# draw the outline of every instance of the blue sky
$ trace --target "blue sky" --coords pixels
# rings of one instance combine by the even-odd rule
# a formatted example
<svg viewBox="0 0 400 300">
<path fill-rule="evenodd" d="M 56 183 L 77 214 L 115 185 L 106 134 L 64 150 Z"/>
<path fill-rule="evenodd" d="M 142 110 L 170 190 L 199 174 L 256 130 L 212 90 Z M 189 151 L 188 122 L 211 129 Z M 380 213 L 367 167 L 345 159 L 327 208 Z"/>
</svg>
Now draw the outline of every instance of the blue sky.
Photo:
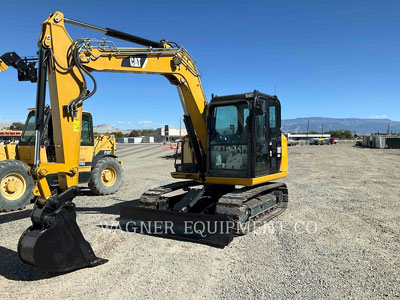
<svg viewBox="0 0 400 300">
<path fill-rule="evenodd" d="M 59 10 L 67 17 L 102 27 L 109 27 L 155 40 L 168 39 L 184 46 L 195 59 L 202 74 L 203 87 L 209 101 L 211 93 L 219 95 L 241 93 L 256 89 L 272 95 L 276 92 L 282 103 L 283 119 L 315 116 L 344 118 L 348 117 L 371 118 L 387 117 L 393 120 L 400 120 L 400 0 L 374 1 L 369 0 L 335 1 L 316 0 L 236 1 L 158 1 L 101 1 L 26 1 L 2 1 L 0 24 L 0 54 L 14 50 L 22 56 L 30 56 L 36 52 L 41 23 L 54 11 Z M 157 127 L 163 124 L 178 126 L 182 111 L 176 90 L 163 76 L 101 73 L 94 73 L 98 83 L 98 92 L 85 103 L 84 109 L 92 112 L 95 124 L 107 123 L 123 129 Z M 16 70 L 10 69 L 0 74 L 1 106 L 0 123 L 23 120 L 26 116 L 26 108 L 34 106 L 36 85 L 26 82 L 18 82 Z M 68 25 L 67 29 L 73 38 L 84 37 L 102 37 L 100 33 Z M 135 45 L 113 39 L 118 46 Z"/>
</svg>

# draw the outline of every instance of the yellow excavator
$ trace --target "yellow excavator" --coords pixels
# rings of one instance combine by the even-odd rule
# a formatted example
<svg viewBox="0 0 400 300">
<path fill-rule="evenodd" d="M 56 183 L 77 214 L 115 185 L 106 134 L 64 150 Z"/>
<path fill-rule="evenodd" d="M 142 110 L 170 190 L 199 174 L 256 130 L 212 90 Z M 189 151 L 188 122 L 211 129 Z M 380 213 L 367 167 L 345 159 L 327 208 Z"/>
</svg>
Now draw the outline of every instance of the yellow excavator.
<svg viewBox="0 0 400 300">
<path fill-rule="evenodd" d="M 37 142 L 33 165 L 29 170 L 41 192 L 31 216 L 32 224 L 21 236 L 18 246 L 19 257 L 25 262 L 45 270 L 61 272 L 99 265 L 107 261 L 96 256 L 90 245 L 84 238 L 76 222 L 76 214 L 73 199 L 77 194 L 79 159 L 83 103 L 96 92 L 95 72 L 115 72 L 162 75 L 176 88 L 182 105 L 188 136 L 183 139 L 181 160 L 176 162 L 172 177 L 182 180 L 146 191 L 142 195 L 137 206 L 120 205 L 120 225 L 128 231 L 146 228 L 150 233 L 222 247 L 230 243 L 234 234 L 244 234 L 253 227 L 282 213 L 287 206 L 288 192 L 285 183 L 273 181 L 288 175 L 287 141 L 281 130 L 281 106 L 278 98 L 257 91 L 225 96 L 214 96 L 208 104 L 202 88 L 199 74 L 194 60 L 184 48 L 176 43 L 164 40 L 156 42 L 109 28 L 103 28 L 66 18 L 61 12 L 55 12 L 44 21 L 39 41 L 39 69 L 36 108 L 36 141 L 41 139 L 47 75 L 53 121 L 53 130 L 56 154 L 56 162 L 43 162 L 40 158 L 40 143 Z M 98 31 L 109 36 L 145 46 L 138 48 L 120 48 L 112 41 L 83 38 L 72 40 L 65 27 L 66 23 Z M 45 178 L 50 174 L 58 174 L 58 187 L 54 190 Z M 88 79 L 92 80 L 93 88 L 88 92 Z M 203 225 L 202 230 L 197 229 L 198 224 Z"/>
<path fill-rule="evenodd" d="M 31 202 L 35 196 L 40 196 L 39 190 L 35 185 L 33 179 L 26 171 L 29 165 L 33 165 L 35 146 L 35 109 L 30 109 L 23 129 L 21 138 L 18 144 L 0 145 L 0 212 L 6 212 L 21 209 Z M 117 160 L 116 151 L 116 141 L 113 136 L 101 135 L 94 136 L 92 117 L 90 113 L 82 112 L 82 118 L 78 182 L 82 184 L 87 182 L 92 192 L 97 195 L 107 195 L 116 192 L 121 186 L 123 177 L 122 162 Z M 10 65 L 18 70 L 18 80 L 23 81 L 37 82 L 37 70 L 35 66 L 38 58 L 22 58 L 13 51 L 0 56 L 0 71 L 5 71 Z M 45 107 L 43 113 L 44 120 L 41 129 L 42 135 L 39 141 L 40 147 L 39 154 L 41 162 L 55 162 L 56 158 L 51 111 L 50 107 Z M 49 174 L 45 177 L 52 189 L 58 186 L 58 174 Z"/>
</svg>

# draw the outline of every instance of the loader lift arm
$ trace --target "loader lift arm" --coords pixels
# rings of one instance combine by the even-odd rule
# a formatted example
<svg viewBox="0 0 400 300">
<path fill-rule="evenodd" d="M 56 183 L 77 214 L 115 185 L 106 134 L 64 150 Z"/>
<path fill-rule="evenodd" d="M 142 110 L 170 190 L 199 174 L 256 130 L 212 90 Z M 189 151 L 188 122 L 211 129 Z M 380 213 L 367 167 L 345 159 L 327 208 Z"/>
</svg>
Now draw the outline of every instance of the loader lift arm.
<svg viewBox="0 0 400 300">
<path fill-rule="evenodd" d="M 22 58 L 15 52 L 8 52 L 0 56 L 0 72 L 4 71 L 10 66 L 14 67 L 18 72 L 18 81 L 26 81 L 37 82 L 37 71 L 36 64 L 39 58 L 35 57 L 26 57 Z"/>
<path fill-rule="evenodd" d="M 176 86 L 183 109 L 185 124 L 189 134 L 190 154 L 193 168 L 175 172 L 173 178 L 185 178 L 191 181 L 161 187 L 152 191 L 151 204 L 144 193 L 140 201 L 155 208 L 164 207 L 170 216 L 184 222 L 191 220 L 226 222 L 235 219 L 236 224 L 248 220 L 252 217 L 270 217 L 273 209 L 276 215 L 283 211 L 287 202 L 287 188 L 282 182 L 266 186 L 270 181 L 287 176 L 286 140 L 280 133 L 280 104 L 277 97 L 256 92 L 215 98 L 208 104 L 204 94 L 195 61 L 184 48 L 173 42 L 164 41 L 156 42 L 108 28 L 102 28 L 65 18 L 61 12 L 55 12 L 43 23 L 39 44 L 39 65 L 36 107 L 36 141 L 40 139 L 40 126 L 45 105 L 46 75 L 48 77 L 56 156 L 56 163 L 39 162 L 39 142 L 36 146 L 34 165 L 30 171 L 39 188 L 40 197 L 36 203 L 31 217 L 33 225 L 26 230 L 19 241 L 18 252 L 23 261 L 50 271 L 68 271 L 83 267 L 94 266 L 106 261 L 96 257 L 90 245 L 83 237 L 75 220 L 75 207 L 72 201 L 76 194 L 78 181 L 80 131 L 83 102 L 96 92 L 96 82 L 91 72 L 114 72 L 163 75 L 171 84 Z M 81 39 L 72 40 L 65 28 L 65 22 L 102 32 L 106 35 L 143 45 L 146 48 L 119 48 L 112 42 L 105 40 Z M 237 110 L 234 118 L 239 125 L 229 123 L 226 136 L 217 133 L 215 123 L 218 116 L 217 110 L 222 107 Z M 218 236 L 207 241 L 223 247 L 233 239 L 231 227 L 229 232 L 222 234 L 223 243 Z M 178 188 L 190 190 L 180 199 L 165 200 L 163 195 Z M 58 173 L 59 190 L 51 190 L 46 180 L 46 175 Z M 134 212 L 151 220 L 154 209 L 142 207 Z M 256 140 L 256 123 L 264 135 L 260 142 Z M 212 138 L 217 140 L 215 148 L 208 147 Z M 235 185 L 245 185 L 247 189 L 235 190 Z M 88 79 L 92 80 L 93 86 L 89 92 Z M 194 185 L 203 185 L 202 189 L 191 189 Z M 269 125 L 274 127 L 266 135 L 266 129 Z M 181 212 L 189 212 L 184 217 Z"/>
</svg>

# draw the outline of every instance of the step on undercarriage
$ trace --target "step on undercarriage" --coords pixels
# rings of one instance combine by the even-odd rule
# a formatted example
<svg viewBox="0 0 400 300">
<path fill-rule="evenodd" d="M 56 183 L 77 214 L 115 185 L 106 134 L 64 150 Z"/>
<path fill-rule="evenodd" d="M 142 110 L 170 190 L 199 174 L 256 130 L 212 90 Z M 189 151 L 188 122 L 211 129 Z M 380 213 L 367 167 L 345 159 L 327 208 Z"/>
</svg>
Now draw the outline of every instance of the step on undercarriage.
<svg viewBox="0 0 400 300">
<path fill-rule="evenodd" d="M 230 243 L 235 235 L 242 235 L 251 231 L 283 213 L 288 203 L 288 191 L 285 183 L 275 182 L 237 189 L 233 186 L 213 185 L 203 185 L 194 181 L 177 182 L 148 190 L 141 196 L 138 207 L 120 205 L 121 214 L 120 223 L 121 228 L 126 230 L 200 243 L 222 248 Z"/>
</svg>

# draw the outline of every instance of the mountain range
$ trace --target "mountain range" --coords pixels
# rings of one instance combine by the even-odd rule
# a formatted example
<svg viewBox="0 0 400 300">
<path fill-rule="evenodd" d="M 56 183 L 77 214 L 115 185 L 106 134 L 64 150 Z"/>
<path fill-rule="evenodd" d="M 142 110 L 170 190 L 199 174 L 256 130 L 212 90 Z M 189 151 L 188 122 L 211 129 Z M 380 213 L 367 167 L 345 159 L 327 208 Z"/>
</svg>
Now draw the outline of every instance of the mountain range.
<svg viewBox="0 0 400 300">
<path fill-rule="evenodd" d="M 386 133 L 388 129 L 388 125 L 390 121 L 390 132 L 400 132 L 400 122 L 387 119 L 370 119 L 348 118 L 333 118 L 313 117 L 308 118 L 301 118 L 282 120 L 282 130 L 285 132 L 307 132 L 307 125 L 309 122 L 309 131 L 326 132 L 332 130 L 348 130 L 359 134 L 378 133 L 376 132 Z"/>
<path fill-rule="evenodd" d="M 392 121 L 388 119 L 370 119 L 348 118 L 335 118 L 313 117 L 308 118 L 301 118 L 282 120 L 282 130 L 285 132 L 290 132 L 294 133 L 299 132 L 307 132 L 307 125 L 309 122 L 309 131 L 326 132 L 332 130 L 348 130 L 359 134 L 378 133 L 376 132 L 386 133 L 388 129 L 388 125 L 390 121 L 390 132 L 400 132 L 400 121 Z M 94 132 L 103 134 L 104 133 L 118 132 L 129 133 L 133 129 L 127 130 L 120 129 L 108 124 L 102 124 L 100 125 L 94 126 Z M 0 124 L 0 129 L 10 125 L 8 124 Z"/>
<path fill-rule="evenodd" d="M 306 132 L 308 121 L 309 123 L 309 131 L 326 132 L 332 130 L 349 130 L 353 133 L 363 134 L 376 133 L 378 132 L 383 133 L 387 132 L 389 121 L 390 123 L 390 132 L 400 132 L 400 122 L 387 119 L 370 119 L 348 118 L 335 118 L 313 117 L 308 118 L 301 118 L 282 120 L 282 130 L 285 132 L 290 132 L 294 133 L 299 132 Z M 97 133 L 108 133 L 120 131 L 124 133 L 128 133 L 132 130 L 122 130 L 114 127 L 108 124 L 101 124 L 103 125 L 94 126 L 94 131 Z"/>
<path fill-rule="evenodd" d="M 93 127 L 93 131 L 96 133 L 102 134 L 116 132 L 121 132 L 125 134 L 127 134 L 131 132 L 133 130 L 125 130 L 113 127 L 112 125 L 108 124 L 102 124 Z"/>
<path fill-rule="evenodd" d="M 11 125 L 9 124 L 0 124 L 0 129 L 6 128 L 7 127 Z"/>
</svg>

